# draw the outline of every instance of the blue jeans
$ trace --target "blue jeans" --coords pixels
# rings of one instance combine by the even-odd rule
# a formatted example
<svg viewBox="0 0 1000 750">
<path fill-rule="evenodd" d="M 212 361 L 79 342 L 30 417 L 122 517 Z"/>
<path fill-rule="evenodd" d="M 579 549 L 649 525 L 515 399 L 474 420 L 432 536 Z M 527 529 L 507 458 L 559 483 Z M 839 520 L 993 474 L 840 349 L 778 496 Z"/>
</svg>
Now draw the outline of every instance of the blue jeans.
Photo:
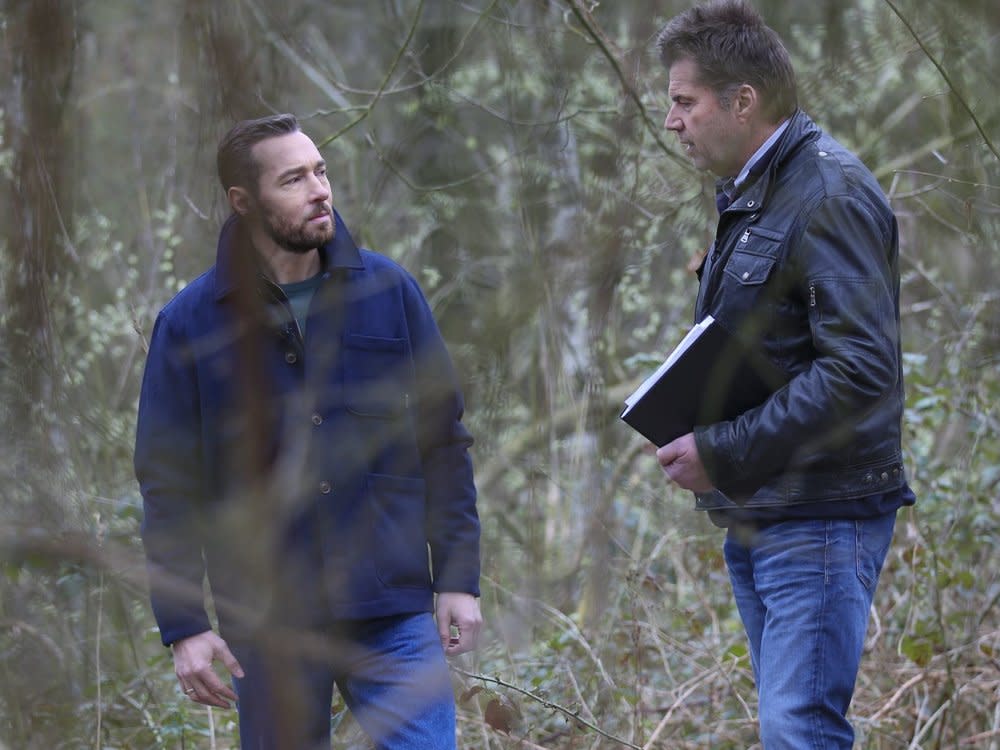
<svg viewBox="0 0 1000 750">
<path fill-rule="evenodd" d="M 242 750 L 329 750 L 331 739 L 331 704 L 335 684 L 355 719 L 380 750 L 454 750 L 456 722 L 454 697 L 444 654 L 431 613 L 423 613 L 358 622 L 334 628 L 329 634 L 329 653 L 327 658 L 296 656 L 294 651 L 280 655 L 230 644 L 246 675 L 234 681 L 237 692 L 241 743 Z"/>
<path fill-rule="evenodd" d="M 893 535 L 895 512 L 871 520 L 798 520 L 775 523 L 748 534 L 730 528 L 723 547 L 738 609 L 749 639 L 751 660 L 759 696 L 760 735 L 765 750 L 851 750 L 855 733 L 846 716 L 855 685 L 874 591 Z"/>
</svg>

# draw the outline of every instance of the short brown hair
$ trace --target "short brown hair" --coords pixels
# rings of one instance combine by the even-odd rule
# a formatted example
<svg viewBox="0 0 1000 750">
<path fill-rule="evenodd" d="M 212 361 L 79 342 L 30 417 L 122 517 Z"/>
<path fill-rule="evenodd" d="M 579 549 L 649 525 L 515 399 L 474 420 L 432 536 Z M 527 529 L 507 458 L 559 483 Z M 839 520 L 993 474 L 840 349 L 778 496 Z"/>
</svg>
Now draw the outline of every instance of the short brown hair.
<svg viewBox="0 0 1000 750">
<path fill-rule="evenodd" d="M 255 119 L 245 120 L 236 123 L 221 140 L 217 152 L 217 168 L 220 181 L 225 191 L 234 186 L 241 186 L 256 194 L 261 169 L 252 155 L 252 149 L 255 144 L 268 138 L 294 133 L 300 130 L 296 117 L 291 114 L 280 114 Z"/>
<path fill-rule="evenodd" d="M 712 89 L 725 105 L 740 84 L 748 83 L 761 93 L 764 114 L 774 122 L 792 114 L 798 106 L 795 75 L 787 50 L 776 32 L 766 25 L 759 13 L 744 0 L 715 0 L 690 9 L 671 19 L 658 35 L 656 45 L 661 60 L 668 69 L 678 60 L 689 59 L 697 66 L 700 83 Z"/>
</svg>

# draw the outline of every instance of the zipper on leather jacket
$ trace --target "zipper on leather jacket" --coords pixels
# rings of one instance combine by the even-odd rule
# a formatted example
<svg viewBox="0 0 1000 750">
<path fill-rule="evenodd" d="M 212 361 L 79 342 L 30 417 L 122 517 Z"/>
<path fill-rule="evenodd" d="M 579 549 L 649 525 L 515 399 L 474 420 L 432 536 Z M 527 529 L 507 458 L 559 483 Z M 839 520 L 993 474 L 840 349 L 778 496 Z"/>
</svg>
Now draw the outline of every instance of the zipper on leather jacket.
<svg viewBox="0 0 1000 750">
<path fill-rule="evenodd" d="M 817 304 L 816 297 L 816 288 L 814 284 L 809 284 L 809 308 L 815 308 Z"/>
</svg>

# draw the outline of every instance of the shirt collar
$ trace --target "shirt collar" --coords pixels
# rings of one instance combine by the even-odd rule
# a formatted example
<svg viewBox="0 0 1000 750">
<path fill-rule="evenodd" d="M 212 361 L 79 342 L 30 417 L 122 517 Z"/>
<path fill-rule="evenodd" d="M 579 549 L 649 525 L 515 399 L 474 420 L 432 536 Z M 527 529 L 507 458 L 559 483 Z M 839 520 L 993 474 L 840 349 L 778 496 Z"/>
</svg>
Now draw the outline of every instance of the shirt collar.
<svg viewBox="0 0 1000 750">
<path fill-rule="evenodd" d="M 790 118 L 786 118 L 755 152 L 749 159 L 737 176 L 733 182 L 733 186 L 738 190 L 756 170 L 754 168 L 763 161 L 773 147 L 787 129 L 790 123 Z"/>
<path fill-rule="evenodd" d="M 234 213 L 227 219 L 220 232 L 216 262 L 216 284 L 215 295 L 217 300 L 221 300 L 236 288 L 238 276 L 234 265 L 239 262 L 246 262 L 245 250 L 248 246 L 249 240 L 238 215 Z M 334 209 L 333 216 L 336 227 L 335 234 L 331 241 L 318 248 L 322 271 L 329 272 L 338 269 L 364 269 L 364 263 L 360 252 L 338 212 Z"/>
</svg>

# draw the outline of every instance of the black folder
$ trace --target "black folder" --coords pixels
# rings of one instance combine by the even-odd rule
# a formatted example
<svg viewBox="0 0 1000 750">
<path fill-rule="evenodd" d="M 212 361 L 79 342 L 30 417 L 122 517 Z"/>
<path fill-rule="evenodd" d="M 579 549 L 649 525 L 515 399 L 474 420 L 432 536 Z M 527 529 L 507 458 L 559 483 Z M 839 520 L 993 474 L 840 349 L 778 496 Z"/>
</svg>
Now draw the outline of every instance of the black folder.
<svg viewBox="0 0 1000 750">
<path fill-rule="evenodd" d="M 659 447 L 691 431 L 697 425 L 706 425 L 734 419 L 744 412 L 761 404 L 787 381 L 781 370 L 753 347 L 749 347 L 712 316 L 708 316 L 694 326 L 655 372 L 627 398 L 620 418 Z"/>
</svg>

